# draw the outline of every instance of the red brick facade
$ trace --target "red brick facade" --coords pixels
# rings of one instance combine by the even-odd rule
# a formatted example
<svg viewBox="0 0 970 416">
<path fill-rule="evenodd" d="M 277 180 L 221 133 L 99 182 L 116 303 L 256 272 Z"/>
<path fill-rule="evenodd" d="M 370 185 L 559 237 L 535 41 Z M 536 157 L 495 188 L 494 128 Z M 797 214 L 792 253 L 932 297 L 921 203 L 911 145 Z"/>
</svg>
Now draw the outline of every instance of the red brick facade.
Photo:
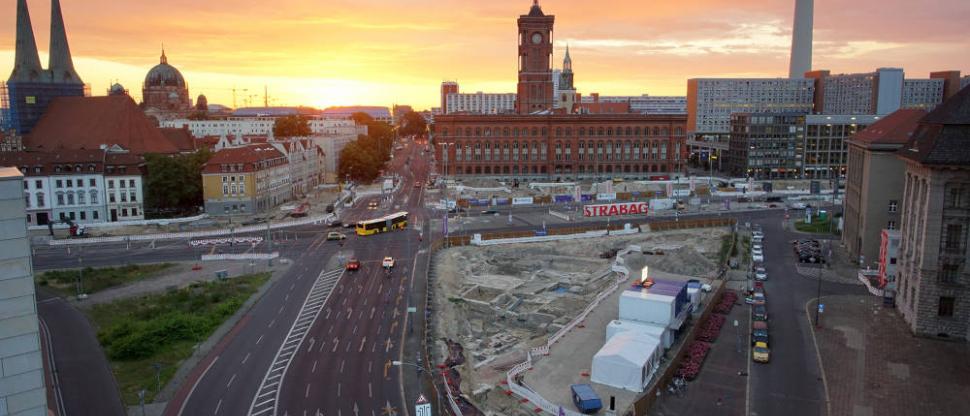
<svg viewBox="0 0 970 416">
<path fill-rule="evenodd" d="M 436 117 L 433 132 L 438 171 L 447 176 L 485 176 L 501 178 L 544 178 L 569 180 L 581 178 L 645 178 L 655 175 L 681 174 L 686 167 L 686 115 L 596 114 L 553 114 L 549 115 L 444 115 Z"/>
<path fill-rule="evenodd" d="M 518 114 L 528 114 L 553 108 L 555 90 L 552 78 L 553 33 L 554 21 L 554 16 L 544 14 L 536 1 L 530 10 L 529 14 L 520 16 L 517 22 L 518 30 L 518 77 L 516 109 Z"/>
</svg>

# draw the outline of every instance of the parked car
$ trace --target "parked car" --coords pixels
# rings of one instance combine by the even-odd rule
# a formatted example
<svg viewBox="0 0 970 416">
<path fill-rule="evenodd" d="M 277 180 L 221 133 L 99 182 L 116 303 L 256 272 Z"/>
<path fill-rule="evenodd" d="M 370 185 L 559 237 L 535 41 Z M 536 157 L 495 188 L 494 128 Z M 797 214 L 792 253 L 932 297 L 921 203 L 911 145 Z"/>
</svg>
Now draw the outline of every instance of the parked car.
<svg viewBox="0 0 970 416">
<path fill-rule="evenodd" d="M 768 327 L 767 322 L 763 321 L 754 321 L 752 324 L 752 345 L 758 342 L 768 343 Z"/>
<path fill-rule="evenodd" d="M 756 342 L 754 347 L 752 350 L 752 357 L 753 361 L 761 363 L 768 363 L 770 359 L 770 351 L 766 342 Z"/>
<path fill-rule="evenodd" d="M 807 208 L 807 204 L 800 202 L 793 202 L 788 205 L 789 209 L 798 210 L 803 210 Z"/>
<path fill-rule="evenodd" d="M 329 241 L 334 240 L 342 240 L 346 239 L 346 235 L 338 232 L 329 232 L 326 239 Z"/>
<path fill-rule="evenodd" d="M 346 270 L 351 271 L 357 271 L 361 268 L 361 264 L 359 260 L 355 258 L 352 258 L 347 262 L 346 266 Z"/>
<path fill-rule="evenodd" d="M 602 402 L 600 398 L 589 384 L 575 384 L 570 386 L 573 402 L 575 405 L 582 413 L 591 414 L 595 413 L 602 408 Z"/>
<path fill-rule="evenodd" d="M 750 296 L 746 296 L 745 301 L 746 304 L 760 305 L 764 305 L 766 303 L 766 299 L 765 295 L 763 291 L 754 291 Z"/>
<path fill-rule="evenodd" d="M 763 305 L 757 305 L 753 306 L 752 313 L 752 318 L 756 321 L 768 321 L 768 316 L 766 306 L 762 304 Z"/>
<path fill-rule="evenodd" d="M 755 280 L 761 281 L 765 281 L 767 280 L 767 276 L 766 271 L 763 267 L 756 267 L 755 270 L 754 276 Z"/>
<path fill-rule="evenodd" d="M 759 251 L 757 252 L 752 252 L 752 261 L 755 262 L 764 262 L 765 258 L 763 252 Z"/>
</svg>

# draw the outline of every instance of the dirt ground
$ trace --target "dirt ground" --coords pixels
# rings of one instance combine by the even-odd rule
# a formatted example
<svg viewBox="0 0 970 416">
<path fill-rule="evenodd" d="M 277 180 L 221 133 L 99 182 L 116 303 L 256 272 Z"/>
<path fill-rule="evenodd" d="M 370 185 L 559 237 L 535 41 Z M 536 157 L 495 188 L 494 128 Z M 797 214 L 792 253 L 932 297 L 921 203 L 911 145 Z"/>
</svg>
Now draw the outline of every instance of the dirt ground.
<svg viewBox="0 0 970 416">
<path fill-rule="evenodd" d="M 440 317 L 436 321 L 436 351 L 444 351 L 443 338 L 458 341 L 464 346 L 467 360 L 462 367 L 462 390 L 477 400 L 487 402 L 487 410 L 513 414 L 527 410 L 505 394 L 503 388 L 493 389 L 505 376 L 505 371 L 522 360 L 527 349 L 544 343 L 547 337 L 569 322 L 599 293 L 608 286 L 615 274 L 609 270 L 614 257 L 600 258 L 603 253 L 633 245 L 655 254 L 636 254 L 636 265 L 645 264 L 654 270 L 682 275 L 705 277 L 716 273 L 716 261 L 722 236 L 730 231 L 725 228 L 642 233 L 633 235 L 542 243 L 516 244 L 481 247 L 459 247 L 438 252 L 435 261 L 435 307 Z M 597 338 L 589 340 L 600 345 L 603 339 Z"/>
</svg>

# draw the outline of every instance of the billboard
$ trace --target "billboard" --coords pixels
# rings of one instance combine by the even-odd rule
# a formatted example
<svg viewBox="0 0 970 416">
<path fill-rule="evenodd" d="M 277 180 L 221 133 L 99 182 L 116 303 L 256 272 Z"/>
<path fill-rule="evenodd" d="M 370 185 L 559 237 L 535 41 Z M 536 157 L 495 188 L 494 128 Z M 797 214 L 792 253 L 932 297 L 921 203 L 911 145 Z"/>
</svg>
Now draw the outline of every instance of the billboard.
<svg viewBox="0 0 970 416">
<path fill-rule="evenodd" d="M 596 196 L 596 200 L 601 201 L 608 201 L 615 200 L 616 198 L 616 193 L 598 193 Z"/>
<path fill-rule="evenodd" d="M 622 203 L 595 205 L 588 205 L 583 207 L 584 217 L 600 217 L 624 215 L 647 215 L 649 208 L 649 204 L 645 202 L 633 202 L 629 203 Z"/>
<path fill-rule="evenodd" d="M 534 203 L 534 198 L 530 197 L 518 197 L 512 199 L 512 204 L 515 205 L 529 205 Z"/>
</svg>

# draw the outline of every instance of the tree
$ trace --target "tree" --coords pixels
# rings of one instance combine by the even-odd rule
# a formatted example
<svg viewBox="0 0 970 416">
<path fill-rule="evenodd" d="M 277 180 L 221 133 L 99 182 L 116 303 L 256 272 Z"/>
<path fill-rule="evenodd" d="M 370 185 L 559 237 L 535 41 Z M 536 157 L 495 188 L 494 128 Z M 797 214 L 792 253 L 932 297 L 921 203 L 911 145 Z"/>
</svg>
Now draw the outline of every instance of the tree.
<svg viewBox="0 0 970 416">
<path fill-rule="evenodd" d="M 294 115 L 276 119 L 273 131 L 275 137 L 304 137 L 312 135 L 308 119 L 302 116 Z"/>
<path fill-rule="evenodd" d="M 166 214 L 191 213 L 197 212 L 197 208 L 203 204 L 202 170 L 205 164 L 211 157 L 211 152 L 205 147 L 191 154 L 175 155 L 145 154 L 147 174 L 145 180 L 145 210 L 147 215 L 158 217 Z"/>
<path fill-rule="evenodd" d="M 412 111 L 407 113 L 403 116 L 403 120 L 401 124 L 400 134 L 403 136 L 420 136 L 424 135 L 427 129 L 427 124 L 423 116 L 419 113 Z"/>
<path fill-rule="evenodd" d="M 362 112 L 356 112 L 351 115 L 351 119 L 359 125 L 367 125 L 375 121 L 368 113 Z"/>
<path fill-rule="evenodd" d="M 341 178 L 349 177 L 355 180 L 362 181 L 372 181 L 377 178 L 384 161 L 367 146 L 365 136 L 355 141 L 347 144 L 341 152 L 339 161 L 338 174 Z"/>
</svg>

